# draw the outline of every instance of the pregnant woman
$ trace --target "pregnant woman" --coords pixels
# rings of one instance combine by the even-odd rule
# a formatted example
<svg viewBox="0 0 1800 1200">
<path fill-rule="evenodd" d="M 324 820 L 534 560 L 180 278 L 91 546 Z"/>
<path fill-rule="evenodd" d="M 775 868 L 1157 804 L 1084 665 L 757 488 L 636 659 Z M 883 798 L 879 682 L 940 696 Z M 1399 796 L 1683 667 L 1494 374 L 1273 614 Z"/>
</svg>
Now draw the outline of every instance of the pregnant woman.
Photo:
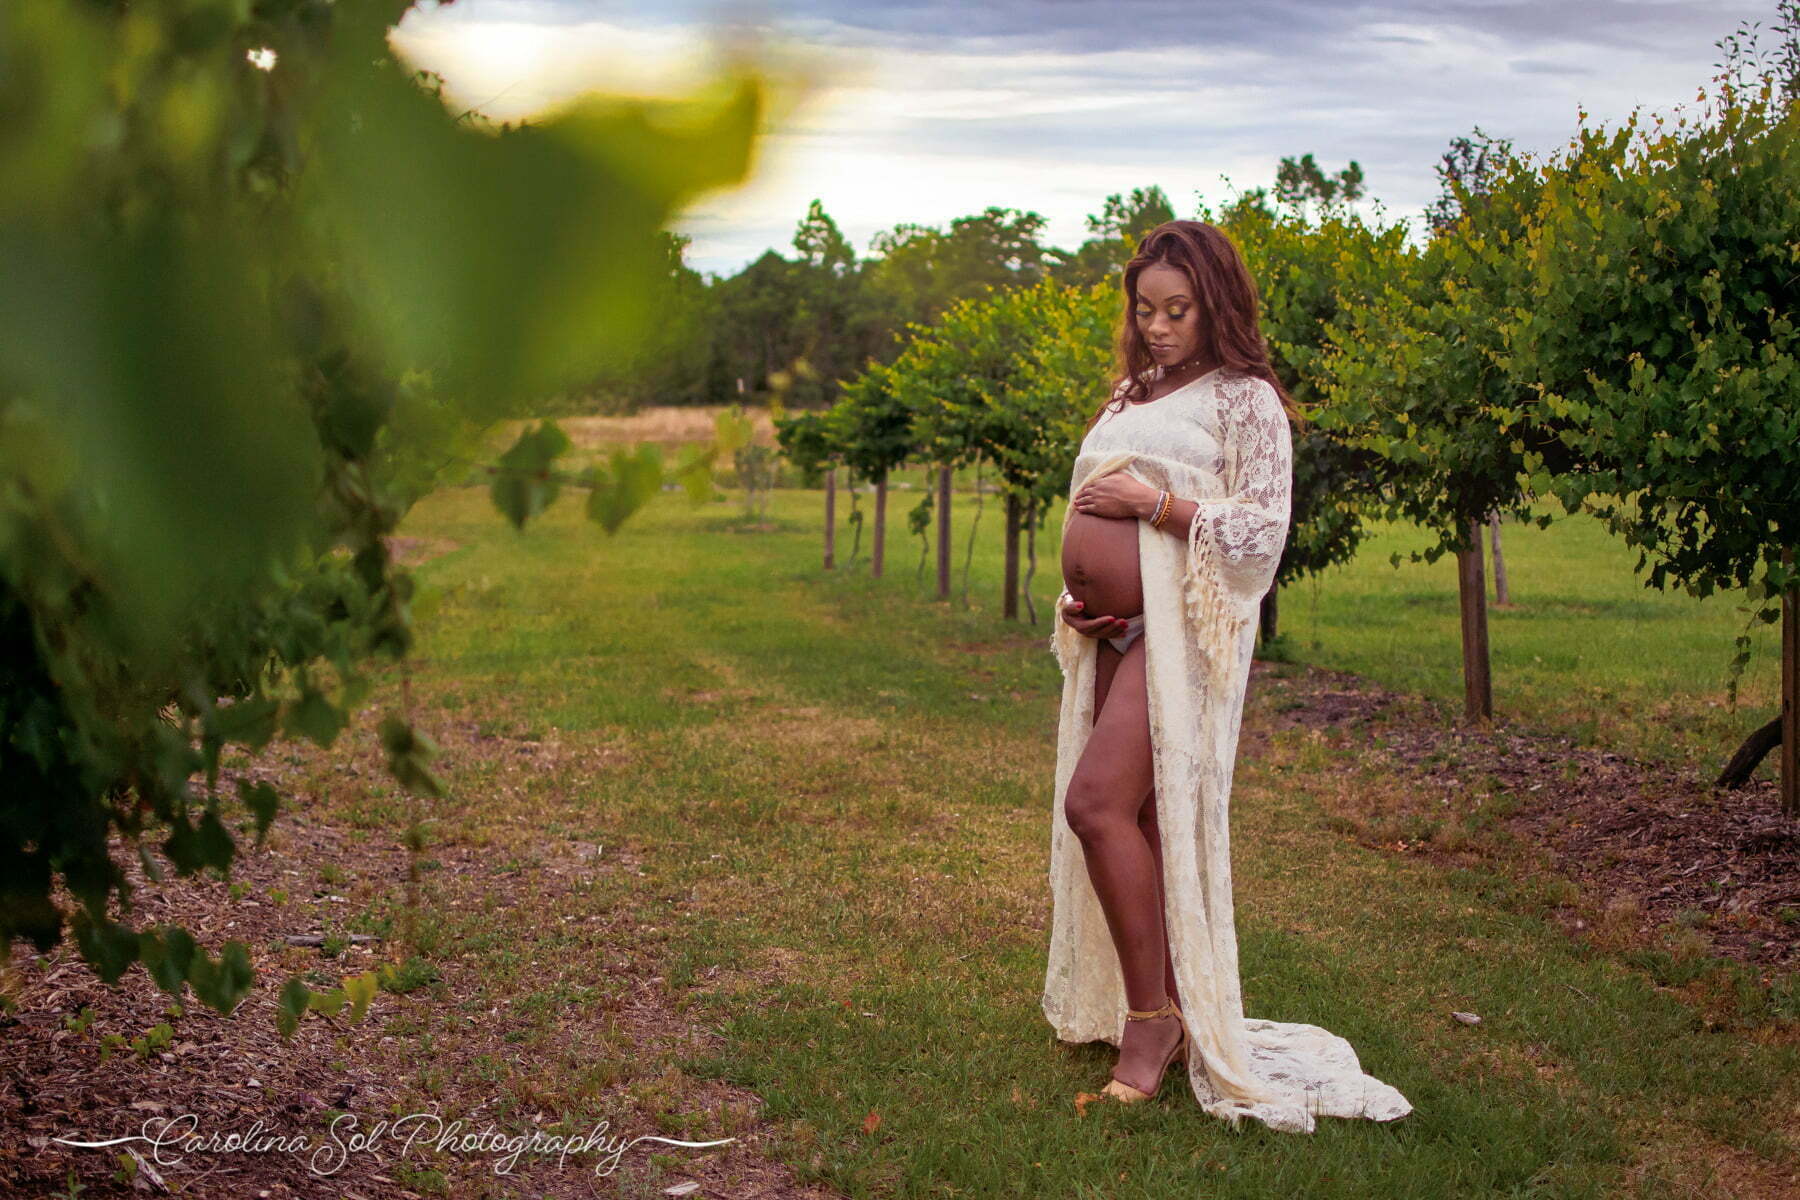
<svg viewBox="0 0 1800 1200">
<path fill-rule="evenodd" d="M 1051 862 L 1053 921 L 1042 1011 L 1065 1043 L 1105 1041 L 1119 1047 L 1118 1063 L 1100 1095 L 1129 1104 L 1154 1096 L 1170 1063 L 1182 1063 L 1200 1107 L 1235 1124 L 1247 1114 L 1280 1131 L 1312 1132 L 1318 1114 L 1392 1121 L 1412 1110 L 1401 1092 L 1364 1073 L 1349 1043 L 1315 1025 L 1246 1019 L 1242 1009 L 1229 858 L 1228 802 L 1259 601 L 1271 585 L 1287 539 L 1292 477 L 1290 402 L 1268 363 L 1253 284 L 1234 246 L 1216 227 L 1195 221 L 1171 221 L 1148 233 L 1124 271 L 1118 386 L 1090 423 L 1075 464 L 1062 549 L 1065 582 L 1053 644 L 1065 678 L 1059 724 Z"/>
</svg>

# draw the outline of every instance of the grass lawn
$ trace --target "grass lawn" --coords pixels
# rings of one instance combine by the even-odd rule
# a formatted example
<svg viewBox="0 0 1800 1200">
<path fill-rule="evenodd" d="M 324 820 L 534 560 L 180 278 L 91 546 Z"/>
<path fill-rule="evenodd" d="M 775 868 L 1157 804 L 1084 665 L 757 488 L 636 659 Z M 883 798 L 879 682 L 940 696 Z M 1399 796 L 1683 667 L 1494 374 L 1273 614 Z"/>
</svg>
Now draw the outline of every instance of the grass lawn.
<svg viewBox="0 0 1800 1200">
<path fill-rule="evenodd" d="M 1489 560 L 1489 634 L 1496 718 L 1557 729 L 1589 744 L 1716 773 L 1746 735 L 1779 712 L 1779 625 L 1749 621 L 1741 594 L 1721 593 L 1702 599 L 1648 589 L 1633 570 L 1638 554 L 1590 517 L 1559 515 L 1549 528 L 1508 523 L 1501 530 L 1511 604 L 1496 608 Z M 1380 524 L 1353 561 L 1283 591 L 1279 625 L 1303 660 L 1352 672 L 1394 688 L 1463 704 L 1456 563 L 1448 554 L 1432 565 L 1405 559 L 1431 541 L 1412 526 Z M 1736 636 L 1746 631 L 1753 638 L 1752 657 L 1739 684 L 1737 710 L 1731 710 L 1726 684 Z M 1539 501 L 1538 513 L 1561 514 L 1554 501 Z M 1773 755 L 1760 770 L 1775 770 Z"/>
<path fill-rule="evenodd" d="M 21 995 L 0 1102 L 0 1189 L 79 1181 L 94 1197 L 133 1193 L 100 1151 L 45 1148 L 48 1134 L 119 1132 L 146 1112 L 204 1111 L 215 1126 L 266 1120 L 319 1138 L 342 1115 L 369 1123 L 430 1111 L 522 1137 L 525 1131 L 576 1136 L 606 1124 L 723 1149 L 634 1142 L 598 1182 L 593 1154 L 494 1170 L 493 1156 L 427 1147 L 348 1164 L 343 1195 L 647 1199 L 688 1181 L 700 1196 L 1164 1197 L 1797 1196 L 1800 976 L 1737 969 L 1687 913 L 1646 933 L 1632 908 L 1591 896 L 1510 835 L 1504 816 L 1579 768 L 1541 731 L 1603 744 L 1673 772 L 1705 773 L 1774 700 L 1768 628 L 1745 686 L 1745 707 L 1725 712 L 1719 679 L 1741 616 L 1722 598 L 1702 602 L 1641 591 L 1626 555 L 1593 524 L 1507 530 L 1515 608 L 1494 613 L 1499 728 L 1536 757 L 1538 788 L 1487 765 L 1445 774 L 1458 757 L 1446 714 L 1460 710 L 1454 568 L 1386 562 L 1418 542 L 1400 531 L 1381 531 L 1357 561 L 1284 596 L 1288 651 L 1302 661 L 1263 663 L 1251 688 L 1233 796 L 1233 864 L 1246 1008 L 1250 1016 L 1313 1022 L 1349 1038 L 1368 1071 L 1399 1088 L 1416 1110 L 1392 1125 L 1324 1119 L 1311 1139 L 1204 1116 L 1176 1075 L 1152 1105 L 1076 1108 L 1099 1089 L 1114 1054 L 1057 1042 L 1038 1008 L 1048 939 L 1048 827 L 1060 678 L 1049 649 L 1048 603 L 1059 588 L 1052 531 L 1034 585 L 1040 624 L 998 619 L 1002 511 L 959 492 L 954 527 L 958 573 L 950 604 L 904 529 L 909 490 L 896 488 L 887 577 L 873 580 L 840 529 L 840 564 L 820 570 L 818 492 L 779 489 L 757 519 L 730 500 L 695 508 L 665 493 L 608 538 L 568 496 L 520 534 L 477 487 L 443 489 L 412 510 L 402 531 L 419 567 L 410 700 L 420 727 L 443 745 L 448 797 L 427 806 L 418 920 L 408 939 L 401 846 L 412 803 L 384 772 L 374 726 L 402 705 L 401 677 L 391 670 L 331 750 L 275 746 L 254 769 L 289 797 L 266 850 L 248 854 L 227 881 L 181 880 L 156 891 L 152 917 L 248 942 L 260 976 L 244 1012 L 229 1020 L 168 1001 L 137 973 L 107 989 L 68 947 L 15 961 Z M 321 989 L 386 959 L 397 967 L 361 1025 L 311 1015 L 292 1043 L 273 1036 L 274 994 L 290 973 Z M 281 1155 L 194 1158 L 169 1178 L 192 1194 L 339 1194 Z M 1318 697 L 1377 713 L 1365 724 L 1326 715 Z"/>
<path fill-rule="evenodd" d="M 1000 508 L 990 497 L 976 542 L 970 609 L 930 601 L 930 570 L 916 578 L 917 540 L 893 538 L 887 579 L 818 569 L 818 493 L 777 491 L 766 521 L 746 522 L 733 502 L 694 509 L 666 494 L 609 540 L 566 499 L 519 535 L 471 488 L 439 492 L 411 513 L 404 533 L 457 544 L 418 570 L 430 588 L 413 688 L 423 727 L 460 723 L 499 745 L 560 746 L 550 769 L 521 770 L 500 751 L 452 745 L 452 797 L 434 810 L 435 837 L 528 876 L 577 842 L 628 855 L 633 868 L 532 905 L 482 909 L 450 879 L 434 879 L 431 954 L 447 962 L 460 1009 L 513 1012 L 516 1056 L 496 1060 L 488 1079 L 442 1078 L 435 1096 L 449 1106 L 523 1088 L 573 1122 L 609 1080 L 693 1139 L 721 1136 L 704 1115 L 683 1111 L 684 1081 L 725 1080 L 762 1096 L 776 1154 L 801 1177 L 848 1195 L 1262 1196 L 1763 1195 L 1793 1172 L 1796 1057 L 1787 1025 L 1720 1029 L 1676 990 L 1570 939 L 1545 917 L 1557 889 L 1492 870 L 1449 870 L 1360 846 L 1340 834 L 1330 800 L 1345 785 L 1343 752 L 1302 732 L 1268 736 L 1239 764 L 1233 849 L 1248 1013 L 1318 1023 L 1350 1038 L 1368 1070 L 1403 1090 L 1417 1111 L 1393 1126 L 1325 1119 L 1313 1139 L 1223 1127 L 1170 1085 L 1157 1105 L 1076 1115 L 1071 1098 L 1107 1079 L 1111 1049 L 1057 1045 L 1038 1008 L 1047 931 L 1047 829 L 1059 680 L 1043 626 L 997 619 Z M 1729 605 L 1638 592 L 1626 557 L 1593 528 L 1566 521 L 1547 531 L 1507 531 L 1517 610 L 1495 616 L 1497 705 L 1523 717 L 1673 754 L 1697 754 L 1726 723 L 1708 715 L 1734 626 Z M 1386 533 L 1358 563 L 1289 598 L 1282 618 L 1308 658 L 1425 694 L 1459 696 L 1453 566 L 1390 568 L 1381 556 L 1406 540 Z M 616 1005 L 627 983 L 601 969 L 615 954 L 636 961 L 634 986 L 720 1036 L 702 1050 L 649 1064 L 627 1044 L 568 1046 L 575 1005 Z M 415 1010 L 408 1032 L 453 1062 L 492 1037 L 445 1006 Z M 1043 611 L 1058 588 L 1050 537 L 1035 589 Z M 1754 667 L 1746 699 L 1772 695 Z M 1479 1027 L 1450 1020 L 1451 1009 L 1481 1013 Z M 681 1178 L 682 1150 L 655 1159 Z M 1269 714 L 1254 695 L 1247 731 Z"/>
</svg>

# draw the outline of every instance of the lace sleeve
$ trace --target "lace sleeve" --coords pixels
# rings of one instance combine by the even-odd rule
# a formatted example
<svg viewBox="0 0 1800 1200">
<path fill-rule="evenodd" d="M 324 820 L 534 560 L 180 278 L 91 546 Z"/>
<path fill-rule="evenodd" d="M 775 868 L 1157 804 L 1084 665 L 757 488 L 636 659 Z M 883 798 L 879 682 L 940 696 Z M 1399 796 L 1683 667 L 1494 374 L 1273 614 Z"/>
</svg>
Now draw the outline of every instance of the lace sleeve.
<svg viewBox="0 0 1800 1200">
<path fill-rule="evenodd" d="M 1241 625 L 1255 619 L 1254 606 L 1270 588 L 1286 544 L 1291 510 L 1292 450 L 1290 423 L 1275 391 L 1263 380 L 1247 376 L 1217 385 L 1224 498 L 1200 500 L 1188 533 L 1188 561 L 1184 587 L 1189 619 L 1201 633 L 1202 645 L 1225 661 Z"/>
</svg>

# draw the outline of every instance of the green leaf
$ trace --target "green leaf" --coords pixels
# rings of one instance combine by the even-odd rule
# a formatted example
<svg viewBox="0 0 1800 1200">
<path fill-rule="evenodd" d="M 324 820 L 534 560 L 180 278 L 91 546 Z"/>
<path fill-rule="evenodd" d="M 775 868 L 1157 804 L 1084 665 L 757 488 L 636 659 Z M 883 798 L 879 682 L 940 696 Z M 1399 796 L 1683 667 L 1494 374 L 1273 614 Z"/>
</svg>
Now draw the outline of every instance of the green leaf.
<svg viewBox="0 0 1800 1200">
<path fill-rule="evenodd" d="M 600 372 L 642 340 L 652 315 L 642 298 L 668 269 L 655 233 L 702 190 L 735 183 L 746 173 L 765 106 L 765 85 L 745 72 L 728 75 L 686 100 L 629 100 L 589 94 L 525 127 L 491 136 L 446 119 L 444 103 L 419 87 L 385 47 L 384 31 L 404 5 L 331 5 L 333 42 L 346 48 L 328 60 L 312 89 L 323 105 L 310 124 L 305 177 L 320 202 L 317 219 L 356 285 L 350 294 L 390 367 L 429 363 L 441 388 L 471 411 L 495 415 L 514 397 L 550 394 Z"/>
<path fill-rule="evenodd" d="M 713 473 L 714 464 L 720 451 L 717 445 L 690 444 L 682 448 L 674 473 L 691 503 L 700 504 L 710 500 L 715 492 Z"/>
<path fill-rule="evenodd" d="M 137 856 L 141 867 L 144 871 L 147 878 L 153 882 L 163 882 L 164 876 L 161 865 L 151 853 L 149 848 L 143 841 L 137 841 L 135 847 Z"/>
<path fill-rule="evenodd" d="M 311 996 L 310 988 L 297 977 L 290 977 L 279 992 L 276 1019 L 278 1033 L 285 1039 L 291 1038 L 308 1009 Z"/>
<path fill-rule="evenodd" d="M 186 875 L 194 873 L 207 865 L 208 860 L 199 830 L 184 817 L 177 815 L 172 820 L 170 833 L 162 845 L 163 850 L 179 874 Z"/>
<path fill-rule="evenodd" d="M 545 421 L 521 435 L 493 469 L 495 474 L 490 490 L 491 502 L 520 530 L 529 518 L 545 510 L 560 493 L 560 482 L 554 473 L 555 460 L 570 448 L 570 439 L 554 422 Z"/>
<path fill-rule="evenodd" d="M 359 370 L 351 363 L 347 352 L 339 351 L 319 360 L 318 421 L 321 433 L 329 444 L 347 457 L 357 459 L 367 458 L 374 449 L 377 433 L 389 419 L 397 399 L 396 390 L 386 376 Z"/>
<path fill-rule="evenodd" d="M 157 932 L 146 931 L 139 936 L 140 959 L 160 988 L 173 995 L 179 996 L 184 988 L 191 969 L 197 949 L 195 941 L 187 931 L 178 927 L 166 926 Z"/>
<path fill-rule="evenodd" d="M 610 469 L 595 472 L 586 515 L 599 523 L 608 534 L 614 533 L 632 513 L 652 498 L 662 487 L 661 449 L 653 443 L 644 443 L 629 454 L 617 447 L 611 454 Z"/>
<path fill-rule="evenodd" d="M 245 946 L 235 941 L 226 944 L 217 960 L 210 959 L 203 953 L 196 952 L 190 967 L 188 980 L 196 995 L 210 1007 L 224 1015 L 230 1015 L 248 992 L 253 980 L 253 973 Z"/>
<path fill-rule="evenodd" d="M 381 738 L 388 753 L 388 767 L 397 781 L 410 791 L 441 799 L 445 793 L 443 782 L 429 767 L 440 751 L 434 742 L 402 718 L 390 714 L 380 725 Z"/>
<path fill-rule="evenodd" d="M 213 735 L 223 741 L 241 744 L 253 751 L 260 751 L 273 737 L 276 731 L 279 702 L 274 698 L 252 697 L 238 700 L 230 705 L 212 708 L 207 715 L 206 726 Z"/>
<path fill-rule="evenodd" d="M 308 999 L 307 1006 L 310 1011 L 315 1011 L 327 1016 L 336 1016 L 343 1008 L 346 1002 L 346 993 L 343 988 L 336 988 L 321 992 L 313 992 Z"/>
<path fill-rule="evenodd" d="M 379 723 L 378 732 L 383 746 L 390 757 L 413 753 L 417 743 L 415 730 L 412 724 L 399 715 L 390 713 Z"/>
<path fill-rule="evenodd" d="M 345 978 L 343 982 L 343 990 L 348 998 L 350 1007 L 348 1020 L 354 1023 L 362 1021 L 379 988 L 378 975 L 372 970 L 359 975 Z"/>
<path fill-rule="evenodd" d="M 210 808 L 203 814 L 196 831 L 196 844 L 202 863 L 228 873 L 235 853 L 235 841 L 225 828 L 216 811 Z"/>
<path fill-rule="evenodd" d="M 78 947 L 103 982 L 110 984 L 116 982 L 133 961 L 137 961 L 142 950 L 139 936 L 128 928 L 107 918 L 96 920 L 84 909 L 78 909 L 72 922 Z"/>
<path fill-rule="evenodd" d="M 274 787 L 266 782 L 253 783 L 241 778 L 238 784 L 240 797 L 255 819 L 257 845 L 262 846 L 267 831 L 277 814 L 280 798 Z"/>
<path fill-rule="evenodd" d="M 289 704 L 284 715 L 283 728 L 289 735 L 303 735 L 322 747 L 329 747 L 348 722 L 348 713 L 333 703 L 322 693 L 309 687 L 304 690 L 300 699 Z"/>
<path fill-rule="evenodd" d="M 715 445 L 721 454 L 731 454 L 749 443 L 754 433 L 754 423 L 743 411 L 740 405 L 720 412 L 715 416 Z"/>
</svg>

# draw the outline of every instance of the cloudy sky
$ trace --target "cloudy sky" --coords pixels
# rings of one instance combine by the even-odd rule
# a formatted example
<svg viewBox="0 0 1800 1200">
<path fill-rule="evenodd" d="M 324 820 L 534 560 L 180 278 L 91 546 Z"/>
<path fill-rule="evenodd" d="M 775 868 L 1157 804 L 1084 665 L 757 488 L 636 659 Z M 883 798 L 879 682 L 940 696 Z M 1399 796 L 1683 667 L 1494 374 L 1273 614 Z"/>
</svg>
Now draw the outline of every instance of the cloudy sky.
<svg viewBox="0 0 1800 1200">
<path fill-rule="evenodd" d="M 675 0 L 651 4 L 593 0 L 421 0 L 394 34 L 394 44 L 417 65 L 441 72 L 452 98 L 501 119 L 518 118 L 590 89 L 653 95 L 680 94 L 710 72 L 721 29 L 754 32 L 769 60 L 810 81 L 800 103 L 770 130 L 749 184 L 702 198 L 676 224 L 694 239 L 688 261 L 703 272 L 731 273 L 772 246 L 791 257 L 794 226 L 817 197 L 862 253 L 875 232 L 903 222 L 939 225 L 993 205 L 1033 211 L 1047 218 L 1046 242 L 1073 248 L 1087 236 L 1083 219 L 1111 193 L 1160 184 L 1182 217 L 1245 188 L 1270 185 L 1279 158 L 1310 152 L 1331 172 L 1356 159 L 1386 219 L 1414 218 L 1438 192 L 1433 168 L 1450 138 L 1479 126 L 1527 151 L 1550 152 L 1571 138 L 1583 110 L 1592 122 L 1615 123 L 1637 107 L 1662 113 L 1692 102 L 1720 56 L 1714 43 L 1747 21 L 1772 22 L 1775 0 L 1387 0 L 1383 4 L 1336 0 L 976 0 L 768 0 L 759 8 Z"/>
</svg>

